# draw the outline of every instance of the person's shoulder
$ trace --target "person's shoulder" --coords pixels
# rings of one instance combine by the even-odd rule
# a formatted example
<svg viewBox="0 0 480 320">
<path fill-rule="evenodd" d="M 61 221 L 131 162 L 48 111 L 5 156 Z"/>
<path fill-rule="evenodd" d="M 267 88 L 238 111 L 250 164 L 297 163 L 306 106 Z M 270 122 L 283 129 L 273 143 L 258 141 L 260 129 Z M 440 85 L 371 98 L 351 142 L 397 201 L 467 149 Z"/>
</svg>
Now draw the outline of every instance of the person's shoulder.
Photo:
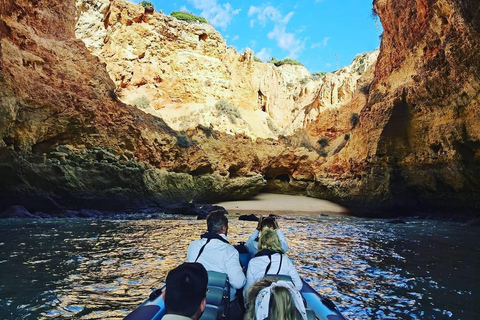
<svg viewBox="0 0 480 320">
<path fill-rule="evenodd" d="M 180 315 L 174 314 L 165 314 L 162 318 L 162 320 L 192 320 L 191 318 Z"/>
</svg>

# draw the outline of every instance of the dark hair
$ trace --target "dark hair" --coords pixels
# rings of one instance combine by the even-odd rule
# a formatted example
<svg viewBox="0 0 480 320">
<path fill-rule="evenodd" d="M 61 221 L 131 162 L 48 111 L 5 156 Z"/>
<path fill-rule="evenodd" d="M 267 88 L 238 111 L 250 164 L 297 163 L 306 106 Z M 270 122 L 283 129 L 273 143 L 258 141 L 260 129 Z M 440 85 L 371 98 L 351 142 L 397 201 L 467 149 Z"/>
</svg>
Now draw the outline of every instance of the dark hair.
<svg viewBox="0 0 480 320">
<path fill-rule="evenodd" d="M 207 217 L 207 231 L 213 233 L 219 233 L 223 226 L 228 226 L 228 220 L 224 213 L 222 212 L 216 211 L 212 211 Z"/>
<path fill-rule="evenodd" d="M 270 217 L 270 216 L 265 218 L 261 221 L 261 225 L 260 230 L 261 230 L 266 227 L 273 229 L 276 229 L 275 221 L 275 217 Z"/>
<path fill-rule="evenodd" d="M 201 263 L 192 262 L 194 263 L 184 263 L 169 271 L 166 280 L 165 305 L 167 314 L 174 314 L 191 317 L 197 312 L 202 301 L 206 297 L 206 293 L 208 281 L 208 275 L 206 270 Z"/>
</svg>

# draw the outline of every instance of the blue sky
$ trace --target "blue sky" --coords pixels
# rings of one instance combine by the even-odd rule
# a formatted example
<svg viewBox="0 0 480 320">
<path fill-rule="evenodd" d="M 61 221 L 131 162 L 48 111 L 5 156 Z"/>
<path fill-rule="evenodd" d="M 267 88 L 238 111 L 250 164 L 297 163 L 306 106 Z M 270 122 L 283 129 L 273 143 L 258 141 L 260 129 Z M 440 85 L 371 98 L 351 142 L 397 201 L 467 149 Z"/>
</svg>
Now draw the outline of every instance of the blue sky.
<svg viewBox="0 0 480 320">
<path fill-rule="evenodd" d="M 291 1 L 283 0 L 274 2 L 246 0 L 153 0 L 156 10 L 162 10 L 165 14 L 169 14 L 173 11 L 187 11 L 205 18 L 220 32 L 227 42 L 242 54 L 247 46 L 254 51 L 256 56 L 265 61 L 272 57 L 279 59 L 288 57 L 302 62 L 310 72 L 333 71 L 351 63 L 356 54 L 375 50 L 379 45 L 379 37 L 382 32 L 380 21 L 372 17 L 372 0 L 305 0 Z"/>
</svg>

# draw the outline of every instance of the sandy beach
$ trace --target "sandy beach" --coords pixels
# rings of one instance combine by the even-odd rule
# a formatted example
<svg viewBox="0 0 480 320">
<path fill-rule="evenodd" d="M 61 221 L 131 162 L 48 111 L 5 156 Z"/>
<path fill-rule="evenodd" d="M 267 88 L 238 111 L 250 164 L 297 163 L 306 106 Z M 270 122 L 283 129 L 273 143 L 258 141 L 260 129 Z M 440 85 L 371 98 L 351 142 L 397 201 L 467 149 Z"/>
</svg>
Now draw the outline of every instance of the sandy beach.
<svg viewBox="0 0 480 320">
<path fill-rule="evenodd" d="M 259 215 L 267 215 L 271 214 L 286 215 L 318 215 L 322 214 L 335 215 L 350 215 L 348 209 L 330 201 L 303 196 L 291 195 L 286 195 L 263 193 L 249 200 L 220 202 L 216 204 L 224 207 L 231 214 L 249 214 L 253 213 Z"/>
</svg>

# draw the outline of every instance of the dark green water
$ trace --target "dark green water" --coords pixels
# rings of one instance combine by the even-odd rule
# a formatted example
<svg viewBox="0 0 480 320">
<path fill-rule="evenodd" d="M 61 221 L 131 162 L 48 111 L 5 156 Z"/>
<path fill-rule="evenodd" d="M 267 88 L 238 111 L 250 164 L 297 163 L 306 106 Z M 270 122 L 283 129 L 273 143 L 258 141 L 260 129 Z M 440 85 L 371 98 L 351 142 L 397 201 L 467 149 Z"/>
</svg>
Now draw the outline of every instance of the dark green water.
<svg viewBox="0 0 480 320">
<path fill-rule="evenodd" d="M 453 223 L 409 219 L 407 224 L 387 224 L 381 220 L 368 220 L 349 217 L 292 217 L 283 217 L 280 222 L 291 247 L 289 254 L 302 275 L 315 289 L 331 298 L 349 319 L 458 319 L 467 320 L 480 319 L 480 237 L 479 228 Z M 185 260 L 187 245 L 204 231 L 206 222 L 185 218 L 176 220 L 166 219 L 144 220 L 87 220 L 75 219 L 53 220 L 0 220 L 0 319 L 121 319 L 148 297 L 151 288 L 160 287 L 167 271 Z M 233 215 L 230 219 L 229 241 L 233 243 L 246 240 L 256 223 L 239 221 Z"/>
</svg>

